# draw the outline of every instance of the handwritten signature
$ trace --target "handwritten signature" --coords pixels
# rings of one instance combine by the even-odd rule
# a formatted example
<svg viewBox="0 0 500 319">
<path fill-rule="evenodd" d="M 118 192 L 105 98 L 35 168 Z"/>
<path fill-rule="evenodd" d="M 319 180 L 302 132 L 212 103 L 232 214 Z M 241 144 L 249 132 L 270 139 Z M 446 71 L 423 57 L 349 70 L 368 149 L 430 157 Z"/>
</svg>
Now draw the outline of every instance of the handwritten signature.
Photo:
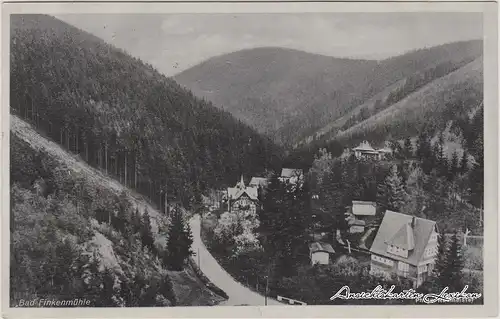
<svg viewBox="0 0 500 319">
<path fill-rule="evenodd" d="M 448 292 L 449 287 L 445 287 L 440 293 L 428 293 L 426 294 L 417 292 L 413 289 L 402 290 L 401 292 L 395 292 L 395 287 L 393 284 L 387 291 L 380 284 L 371 291 L 363 292 L 351 292 L 350 286 L 344 286 L 335 293 L 330 299 L 331 300 L 339 299 L 348 300 L 358 300 L 362 299 L 369 300 L 393 300 L 397 299 L 402 300 L 414 300 L 417 302 L 422 302 L 427 304 L 442 303 L 448 303 L 452 302 L 457 303 L 469 303 L 481 297 L 481 293 L 467 293 L 468 285 L 465 285 L 461 292 Z"/>
</svg>

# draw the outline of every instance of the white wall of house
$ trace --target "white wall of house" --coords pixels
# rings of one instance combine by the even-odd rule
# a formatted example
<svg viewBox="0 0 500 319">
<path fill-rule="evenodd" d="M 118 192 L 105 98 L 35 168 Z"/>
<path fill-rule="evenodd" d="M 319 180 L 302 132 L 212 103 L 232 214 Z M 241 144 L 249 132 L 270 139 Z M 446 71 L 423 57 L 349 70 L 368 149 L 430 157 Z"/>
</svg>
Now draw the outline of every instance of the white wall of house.
<svg viewBox="0 0 500 319">
<path fill-rule="evenodd" d="M 364 226 L 356 225 L 352 225 L 350 228 L 350 233 L 362 233 L 364 230 Z"/>
<path fill-rule="evenodd" d="M 311 254 L 311 264 L 313 265 L 318 263 L 319 264 L 325 264 L 325 265 L 329 264 L 329 253 L 321 251 L 319 251 Z"/>
</svg>

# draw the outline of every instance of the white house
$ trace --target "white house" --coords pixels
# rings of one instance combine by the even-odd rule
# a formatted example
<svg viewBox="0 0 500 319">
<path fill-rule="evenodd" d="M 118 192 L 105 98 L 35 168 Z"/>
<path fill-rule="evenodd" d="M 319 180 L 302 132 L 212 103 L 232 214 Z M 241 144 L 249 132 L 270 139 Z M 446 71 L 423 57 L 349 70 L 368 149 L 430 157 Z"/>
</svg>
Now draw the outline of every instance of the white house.
<svg viewBox="0 0 500 319">
<path fill-rule="evenodd" d="M 366 224 L 364 220 L 353 220 L 353 221 L 349 223 L 349 232 L 352 234 L 356 233 L 360 233 L 364 232 Z"/>
<path fill-rule="evenodd" d="M 387 210 L 370 249 L 371 257 L 370 272 L 389 276 L 393 274 L 410 279 L 412 281 L 415 288 L 421 285 L 432 273 L 434 267 L 438 249 L 437 240 L 438 234 L 438 230 L 435 222 L 427 219 L 417 217 L 390 211 Z"/>
<path fill-rule="evenodd" d="M 346 220 L 349 226 L 349 233 L 358 233 L 363 232 L 365 227 L 367 223 L 371 222 L 375 218 L 376 212 L 376 203 L 368 201 L 360 201 L 353 200 L 352 205 L 348 210 L 346 214 Z"/>
<path fill-rule="evenodd" d="M 227 203 L 229 212 L 238 212 L 247 211 L 250 213 L 255 213 L 258 205 L 258 187 L 247 187 L 244 182 L 242 175 L 241 180 L 237 183 L 235 187 L 231 187 L 227 189 Z"/>
<path fill-rule="evenodd" d="M 387 145 L 382 148 L 375 150 L 367 141 L 363 141 L 360 145 L 355 148 L 351 149 L 353 153 L 357 159 L 368 159 L 368 158 L 380 160 L 385 158 L 393 153 L 390 147 L 387 146 Z"/>
<path fill-rule="evenodd" d="M 335 252 L 331 245 L 326 243 L 316 242 L 312 242 L 309 246 L 311 265 L 317 264 L 328 265 L 330 262 L 330 255 L 335 253 Z"/>
</svg>

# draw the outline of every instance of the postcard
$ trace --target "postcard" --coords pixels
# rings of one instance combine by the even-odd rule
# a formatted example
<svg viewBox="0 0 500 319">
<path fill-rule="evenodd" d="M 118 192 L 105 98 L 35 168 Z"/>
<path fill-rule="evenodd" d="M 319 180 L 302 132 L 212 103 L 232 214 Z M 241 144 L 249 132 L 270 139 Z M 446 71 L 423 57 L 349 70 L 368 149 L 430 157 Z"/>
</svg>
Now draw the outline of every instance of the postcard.
<svg viewBox="0 0 500 319">
<path fill-rule="evenodd" d="M 3 317 L 29 317 L 461 317 L 494 316 L 498 314 L 498 120 L 497 3 L 469 2 L 420 3 L 252 2 L 37 3 L 15 2 L 3 3 L 2 22 L 2 259 Z"/>
</svg>

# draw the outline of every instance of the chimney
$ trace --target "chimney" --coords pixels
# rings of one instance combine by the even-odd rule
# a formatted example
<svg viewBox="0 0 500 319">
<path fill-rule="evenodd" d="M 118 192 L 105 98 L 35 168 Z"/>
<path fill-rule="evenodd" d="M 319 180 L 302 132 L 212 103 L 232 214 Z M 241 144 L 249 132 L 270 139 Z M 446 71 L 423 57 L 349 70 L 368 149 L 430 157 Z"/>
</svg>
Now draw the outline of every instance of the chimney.
<svg viewBox="0 0 500 319">
<path fill-rule="evenodd" d="M 416 221 L 416 217 L 414 215 L 411 220 L 410 225 L 412 229 L 415 228 Z"/>
</svg>

